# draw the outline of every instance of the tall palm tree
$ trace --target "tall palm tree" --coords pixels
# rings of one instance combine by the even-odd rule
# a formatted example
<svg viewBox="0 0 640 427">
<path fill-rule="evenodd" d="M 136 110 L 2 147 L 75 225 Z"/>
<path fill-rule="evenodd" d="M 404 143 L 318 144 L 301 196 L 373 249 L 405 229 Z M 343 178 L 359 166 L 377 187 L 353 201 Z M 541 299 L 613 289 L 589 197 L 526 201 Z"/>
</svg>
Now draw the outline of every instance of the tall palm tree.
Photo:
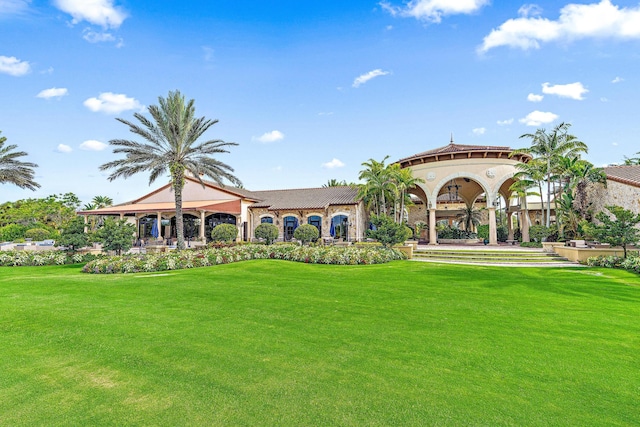
<svg viewBox="0 0 640 427">
<path fill-rule="evenodd" d="M 558 159 L 562 157 L 575 157 L 582 153 L 586 153 L 588 149 L 587 145 L 576 137 L 567 132 L 571 124 L 563 122 L 553 128 L 549 133 L 544 129 L 539 129 L 533 134 L 524 134 L 519 137 L 531 139 L 531 147 L 513 151 L 518 152 L 525 152 L 531 154 L 545 163 L 545 178 L 547 185 L 547 211 L 546 226 L 550 227 L 550 215 L 551 185 L 554 174 L 556 170 Z"/>
<path fill-rule="evenodd" d="M 538 187 L 538 193 L 530 193 L 527 195 L 533 195 L 537 194 L 540 198 L 540 206 L 542 218 L 542 222 L 544 223 L 545 214 L 544 209 L 544 201 L 542 189 L 542 183 L 545 178 L 546 163 L 541 161 L 538 159 L 533 159 L 526 163 L 520 162 L 516 164 L 516 167 L 519 171 L 513 176 L 520 181 L 525 181 L 533 184 L 526 188 L 530 188 L 535 183 Z M 525 196 L 525 205 L 526 203 L 526 194 Z"/>
<path fill-rule="evenodd" d="M 482 218 L 482 213 L 480 209 L 474 208 L 472 203 L 467 203 L 461 212 L 456 215 L 456 219 L 460 222 L 464 224 L 466 230 L 470 232 L 473 231 L 473 226 L 476 226 L 480 225 Z"/>
<path fill-rule="evenodd" d="M 424 179 L 420 178 L 414 177 L 410 168 L 401 168 L 399 164 L 396 163 L 388 167 L 391 179 L 394 186 L 396 199 L 394 205 L 396 208 L 396 222 L 402 223 L 404 214 L 405 206 L 411 203 L 408 190 L 415 188 L 418 183 L 425 183 Z"/>
<path fill-rule="evenodd" d="M 24 162 L 17 159 L 28 154 L 22 151 L 14 151 L 18 145 L 10 145 L 4 146 L 7 137 L 0 136 L 0 184 L 10 183 L 22 188 L 30 189 L 34 191 L 41 186 L 34 180 L 34 173 L 33 169 L 39 165 L 28 162 Z"/>
<path fill-rule="evenodd" d="M 111 206 L 113 205 L 113 199 L 107 196 L 103 196 L 97 195 L 92 199 L 92 203 L 96 206 L 95 207 L 94 209 L 98 209 Z"/>
<path fill-rule="evenodd" d="M 360 172 L 359 179 L 366 182 L 360 185 L 358 196 L 364 199 L 369 206 L 373 205 L 373 211 L 378 215 L 387 214 L 387 197 L 390 193 L 392 188 L 392 183 L 388 168 L 385 163 L 389 156 L 388 155 L 380 162 L 370 158 L 368 162 L 361 163 L 366 168 Z"/>
<path fill-rule="evenodd" d="M 185 97 L 178 91 L 169 92 L 167 98 L 158 97 L 159 105 L 153 105 L 148 108 L 152 121 L 138 112 L 133 115 L 141 125 L 120 118 L 116 119 L 127 126 L 131 132 L 143 138 L 147 142 L 139 142 L 122 139 L 110 140 L 109 144 L 115 147 L 113 153 L 125 153 L 125 158 L 112 161 L 99 166 L 101 170 L 114 170 L 108 179 L 112 181 L 120 177 L 127 178 L 141 172 L 149 172 L 149 185 L 168 171 L 175 198 L 177 245 L 178 250 L 184 249 L 184 227 L 182 207 L 182 192 L 185 182 L 185 173 L 189 173 L 203 184 L 202 176 L 207 176 L 222 186 L 225 179 L 235 185 L 241 185 L 241 181 L 232 174 L 233 168 L 213 157 L 221 153 L 228 153 L 227 147 L 239 144 L 220 140 L 208 140 L 204 142 L 198 142 L 199 138 L 218 121 L 195 116 L 194 100 L 185 101 Z"/>
<path fill-rule="evenodd" d="M 323 188 L 333 187 L 342 186 L 346 186 L 348 185 L 346 181 L 344 180 L 341 181 L 334 178 L 327 180 L 327 183 L 322 185 Z"/>
</svg>

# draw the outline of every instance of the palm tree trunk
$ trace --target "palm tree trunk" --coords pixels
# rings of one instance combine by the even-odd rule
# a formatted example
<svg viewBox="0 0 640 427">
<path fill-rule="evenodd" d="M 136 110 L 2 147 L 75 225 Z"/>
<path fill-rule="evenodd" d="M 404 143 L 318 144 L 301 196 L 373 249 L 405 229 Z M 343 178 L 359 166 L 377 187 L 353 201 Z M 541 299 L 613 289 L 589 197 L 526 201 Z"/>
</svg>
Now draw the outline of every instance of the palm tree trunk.
<svg viewBox="0 0 640 427">
<path fill-rule="evenodd" d="M 184 168 L 177 167 L 172 169 L 172 177 L 175 199 L 176 221 L 177 251 L 185 249 L 184 236 L 184 227 L 182 205 L 182 191 L 184 187 Z"/>
</svg>

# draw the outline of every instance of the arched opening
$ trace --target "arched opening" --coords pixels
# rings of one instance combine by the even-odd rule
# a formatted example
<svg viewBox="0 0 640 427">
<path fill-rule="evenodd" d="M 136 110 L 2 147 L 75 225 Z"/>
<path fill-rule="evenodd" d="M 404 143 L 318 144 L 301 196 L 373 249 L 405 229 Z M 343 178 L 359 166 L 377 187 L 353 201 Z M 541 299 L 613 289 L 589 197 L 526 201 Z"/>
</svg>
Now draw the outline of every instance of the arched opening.
<svg viewBox="0 0 640 427">
<path fill-rule="evenodd" d="M 283 226 L 284 236 L 283 236 L 285 241 L 289 241 L 293 239 L 293 237 L 295 230 L 299 225 L 298 220 L 295 216 L 287 216 L 283 218 Z"/>
<path fill-rule="evenodd" d="M 266 223 L 273 224 L 273 217 L 269 216 L 265 216 L 261 218 L 260 219 L 260 223 Z"/>
<path fill-rule="evenodd" d="M 331 236 L 335 239 L 339 239 L 348 240 L 348 226 L 349 228 L 348 216 L 344 215 L 336 215 L 332 217 L 331 224 L 330 232 Z"/>
<path fill-rule="evenodd" d="M 205 236 L 207 241 L 211 241 L 211 232 L 217 225 L 224 224 L 231 224 L 236 225 L 237 221 L 236 216 L 230 214 L 222 213 L 215 213 L 205 217 Z"/>
<path fill-rule="evenodd" d="M 322 219 L 320 216 L 314 215 L 313 216 L 309 216 L 307 220 L 307 223 L 314 226 L 318 229 L 320 237 L 321 235 L 322 237 Z"/>
<path fill-rule="evenodd" d="M 158 237 L 158 232 L 160 229 L 157 224 L 157 215 L 148 215 L 143 217 L 139 218 L 138 223 L 138 237 L 141 239 L 154 239 Z M 155 226 L 155 232 L 154 229 L 154 224 Z"/>
<path fill-rule="evenodd" d="M 183 229 L 184 237 L 188 244 L 199 236 L 200 225 L 200 218 L 192 214 L 187 213 L 183 213 Z M 176 217 L 174 216 L 171 220 L 171 229 L 170 234 L 171 238 L 177 238 Z"/>
</svg>

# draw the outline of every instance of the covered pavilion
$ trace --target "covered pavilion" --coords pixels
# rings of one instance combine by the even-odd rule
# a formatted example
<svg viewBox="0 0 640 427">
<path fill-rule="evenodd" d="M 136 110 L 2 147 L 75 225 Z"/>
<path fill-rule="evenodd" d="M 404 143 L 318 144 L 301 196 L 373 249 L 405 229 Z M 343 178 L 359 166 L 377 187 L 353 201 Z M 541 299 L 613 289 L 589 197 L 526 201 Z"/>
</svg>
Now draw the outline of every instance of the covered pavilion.
<svg viewBox="0 0 640 427">
<path fill-rule="evenodd" d="M 516 164 L 531 161 L 531 156 L 524 153 L 515 153 L 511 148 L 502 146 L 488 146 L 455 144 L 452 137 L 448 145 L 413 155 L 396 161 L 401 167 L 411 169 L 414 177 L 424 179 L 410 192 L 423 201 L 428 210 L 429 245 L 437 245 L 436 225 L 439 219 L 450 215 L 449 211 L 444 209 L 443 195 L 447 195 L 450 200 L 459 200 L 468 206 L 473 206 L 479 200 L 483 200 L 488 211 L 489 233 L 489 245 L 497 245 L 497 231 L 496 212 L 500 195 L 504 198 L 508 216 L 515 212 L 522 214 L 522 229 L 523 241 L 528 241 L 528 212 L 521 212 L 518 205 L 511 206 L 510 201 L 513 193 L 509 188 L 516 181 L 514 177 L 519 170 Z M 507 221 L 509 232 L 509 238 L 513 240 L 513 229 L 511 221 Z M 479 197 L 484 194 L 484 198 Z"/>
</svg>

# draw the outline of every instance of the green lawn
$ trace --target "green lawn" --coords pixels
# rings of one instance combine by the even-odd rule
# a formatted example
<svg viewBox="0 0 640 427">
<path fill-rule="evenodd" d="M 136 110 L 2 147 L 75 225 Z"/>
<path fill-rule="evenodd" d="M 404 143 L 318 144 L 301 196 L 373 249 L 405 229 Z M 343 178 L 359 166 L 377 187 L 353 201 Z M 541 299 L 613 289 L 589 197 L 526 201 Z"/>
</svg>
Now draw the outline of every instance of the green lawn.
<svg viewBox="0 0 640 427">
<path fill-rule="evenodd" d="M 399 261 L 375 266 L 331 266 L 260 260 L 199 269 L 132 275 L 86 275 L 77 266 L 0 268 L 0 425 L 265 425 L 320 426 L 425 425 L 628 426 L 640 424 L 640 277 L 626 272 L 600 269 L 496 268 Z"/>
</svg>

